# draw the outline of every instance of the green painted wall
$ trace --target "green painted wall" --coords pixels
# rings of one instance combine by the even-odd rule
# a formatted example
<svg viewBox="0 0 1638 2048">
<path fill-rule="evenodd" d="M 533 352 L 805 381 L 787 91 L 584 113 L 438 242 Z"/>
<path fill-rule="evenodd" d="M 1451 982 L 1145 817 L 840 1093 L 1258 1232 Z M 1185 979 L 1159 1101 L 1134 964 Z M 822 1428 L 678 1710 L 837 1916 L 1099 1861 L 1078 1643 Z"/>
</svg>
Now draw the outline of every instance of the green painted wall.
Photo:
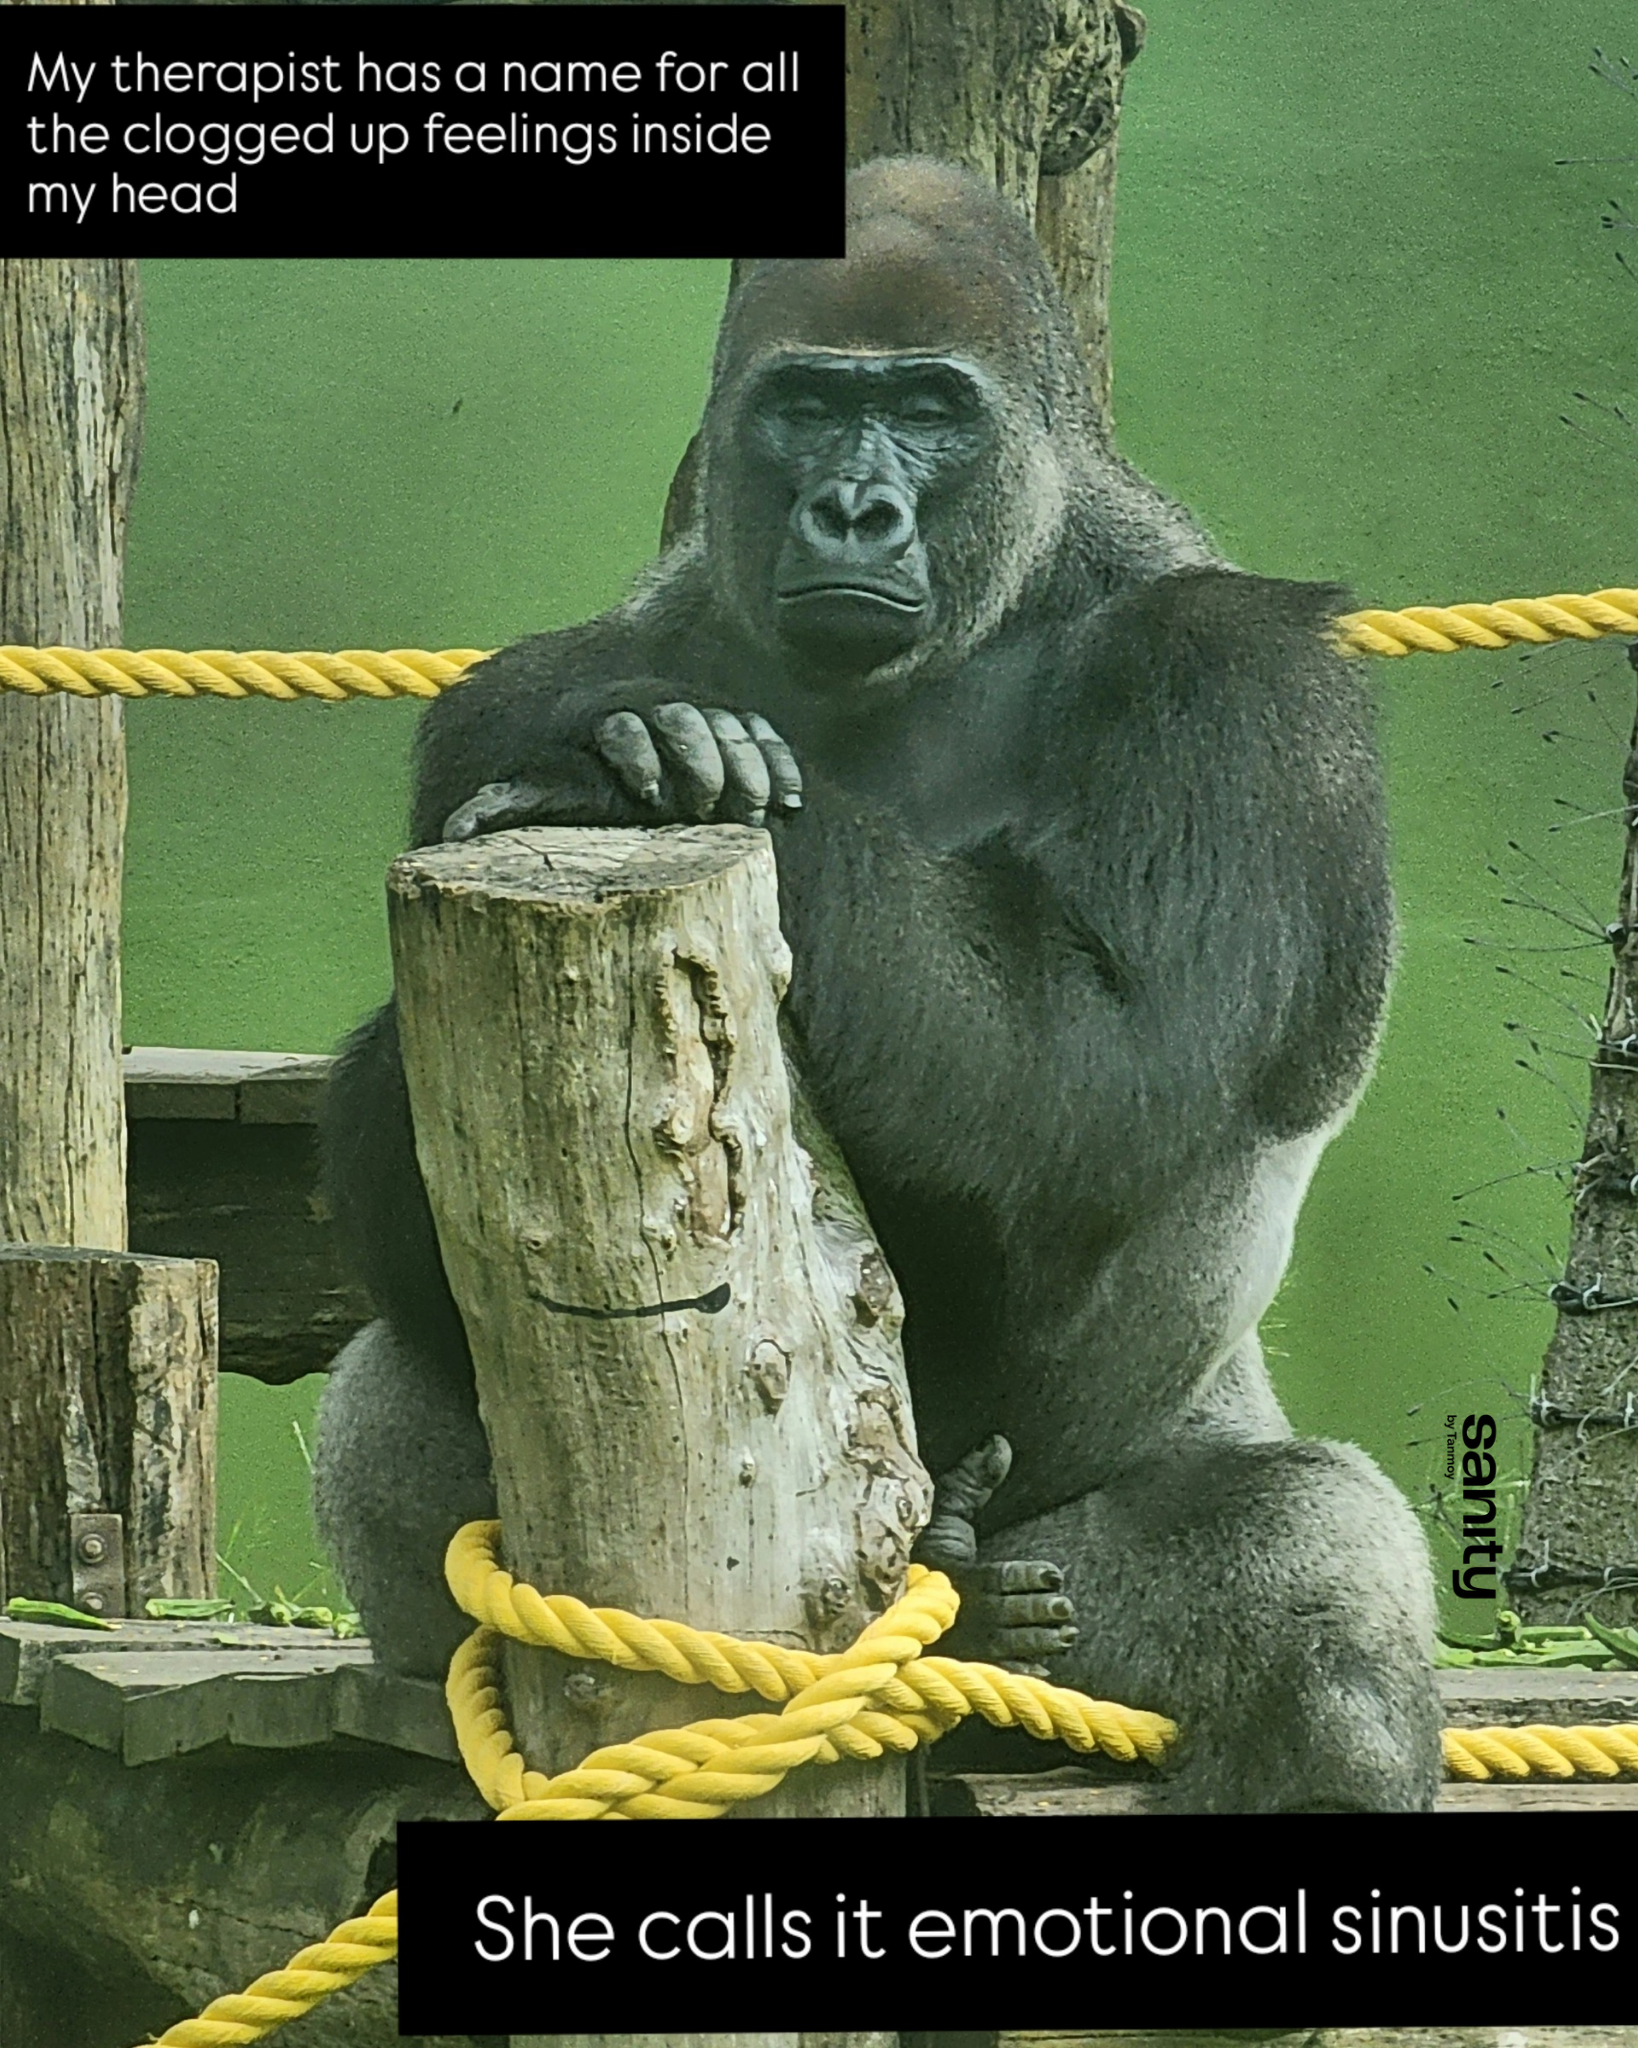
<svg viewBox="0 0 1638 2048">
<path fill-rule="evenodd" d="M 1600 201 L 1638 182 L 1616 159 L 1634 147 L 1634 106 L 1588 73 L 1592 49 L 1623 26 L 1609 0 L 1499 0 L 1479 13 L 1465 0 L 1156 0 L 1123 131 L 1114 328 L 1119 432 L 1128 454 L 1196 507 L 1239 560 L 1265 572 L 1342 577 L 1377 602 L 1448 600 L 1638 583 L 1638 443 L 1571 396 L 1632 397 L 1638 300 L 1598 225 Z M 151 372 L 148 442 L 132 540 L 127 633 L 133 644 L 315 646 L 489 643 L 584 616 L 615 598 L 650 551 L 666 484 L 701 398 L 723 276 L 711 265 L 170 263 L 148 266 Z M 1495 1409 L 1517 1462 L 1528 1448 L 1521 1404 L 1547 1332 L 1540 1296 L 1562 1250 L 1562 1195 L 1530 1167 L 1575 1156 L 1583 1011 L 1598 1001 L 1604 959 L 1587 931 L 1503 900 L 1536 894 L 1585 927 L 1608 914 L 1618 854 L 1611 823 L 1570 823 L 1616 802 L 1632 681 L 1615 647 L 1380 664 L 1403 921 L 1402 970 L 1377 1084 L 1322 1170 L 1270 1336 L 1298 1424 L 1365 1442 L 1418 1498 L 1438 1470 L 1444 1412 Z M 154 705 L 133 708 L 126 1037 L 142 1042 L 325 1049 L 385 988 L 380 875 L 401 834 L 408 709 Z M 293 1421 L 306 1422 L 311 1388 L 276 1394 L 232 1380 L 225 1389 L 224 1525 L 241 1571 L 294 1589 L 314 1558 Z M 1463 1218 L 1491 1233 L 1480 1247 L 1448 1242 Z"/>
</svg>

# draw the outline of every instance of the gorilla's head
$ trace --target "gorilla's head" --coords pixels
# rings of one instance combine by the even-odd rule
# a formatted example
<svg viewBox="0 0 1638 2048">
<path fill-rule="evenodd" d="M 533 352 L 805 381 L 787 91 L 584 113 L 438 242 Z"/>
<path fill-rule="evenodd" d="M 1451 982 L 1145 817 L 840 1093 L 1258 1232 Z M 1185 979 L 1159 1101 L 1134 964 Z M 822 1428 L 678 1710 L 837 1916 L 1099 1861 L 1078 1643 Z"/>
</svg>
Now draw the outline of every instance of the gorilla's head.
<svg viewBox="0 0 1638 2048">
<path fill-rule="evenodd" d="M 717 598 L 757 640 L 776 649 L 812 680 L 896 677 L 967 653 L 993 631 L 1056 549 L 1075 478 L 1099 440 L 1072 323 L 1026 223 L 992 188 L 959 169 L 925 159 L 884 159 L 850 177 L 846 260 L 760 262 L 743 277 L 725 313 L 701 447 L 700 499 L 703 537 Z"/>
</svg>

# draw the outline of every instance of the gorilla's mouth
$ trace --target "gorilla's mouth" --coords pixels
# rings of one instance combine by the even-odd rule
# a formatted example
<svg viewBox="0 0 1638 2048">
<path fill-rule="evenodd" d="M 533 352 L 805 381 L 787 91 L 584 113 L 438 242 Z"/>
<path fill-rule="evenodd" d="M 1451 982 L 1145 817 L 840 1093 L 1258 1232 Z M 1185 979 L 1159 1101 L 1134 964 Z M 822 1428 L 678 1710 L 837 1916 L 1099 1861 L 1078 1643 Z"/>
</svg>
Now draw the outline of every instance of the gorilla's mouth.
<svg viewBox="0 0 1638 2048">
<path fill-rule="evenodd" d="M 818 605 L 833 602 L 880 608 L 907 617 L 918 617 L 927 610 L 928 601 L 925 595 L 854 582 L 843 583 L 826 581 L 785 588 L 778 592 L 778 602 L 785 607 Z"/>
<path fill-rule="evenodd" d="M 917 646 L 926 633 L 931 606 L 926 592 L 866 582 L 812 581 L 785 587 L 776 591 L 779 634 L 800 656 L 838 665 L 843 672 L 869 671 Z"/>
</svg>

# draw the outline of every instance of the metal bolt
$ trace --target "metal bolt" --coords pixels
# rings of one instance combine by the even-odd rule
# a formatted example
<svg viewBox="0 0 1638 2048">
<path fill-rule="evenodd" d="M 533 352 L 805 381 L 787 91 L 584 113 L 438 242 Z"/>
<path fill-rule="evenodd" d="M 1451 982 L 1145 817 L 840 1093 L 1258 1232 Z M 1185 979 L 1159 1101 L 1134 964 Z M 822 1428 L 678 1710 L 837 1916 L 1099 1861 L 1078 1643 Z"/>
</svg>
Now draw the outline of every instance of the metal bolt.
<svg viewBox="0 0 1638 2048">
<path fill-rule="evenodd" d="M 80 1558 L 87 1563 L 101 1563 L 107 1555 L 106 1539 L 101 1535 L 93 1532 L 83 1535 L 79 1540 L 77 1547 Z"/>
</svg>

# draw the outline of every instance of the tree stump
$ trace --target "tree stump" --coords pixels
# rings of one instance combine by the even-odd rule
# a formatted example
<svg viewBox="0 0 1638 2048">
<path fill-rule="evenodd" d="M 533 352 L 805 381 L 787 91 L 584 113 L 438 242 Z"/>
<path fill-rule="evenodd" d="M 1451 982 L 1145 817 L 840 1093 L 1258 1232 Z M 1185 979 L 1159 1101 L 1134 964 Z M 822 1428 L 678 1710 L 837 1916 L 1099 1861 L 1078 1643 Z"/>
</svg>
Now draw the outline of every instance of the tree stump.
<svg viewBox="0 0 1638 2048">
<path fill-rule="evenodd" d="M 842 1648 L 897 1592 L 931 1492 L 915 1452 L 899 1343 L 900 1298 L 838 1162 L 799 1144 L 775 1013 L 789 976 L 768 836 L 745 827 L 690 827 L 651 832 L 539 830 L 420 850 L 394 864 L 388 890 L 403 1045 L 420 1155 L 450 1279 L 471 1340 L 512 1571 L 543 1590 L 817 1649 Z M 641 1729 L 761 1705 L 517 1649 L 508 1657 L 509 1710 L 532 1767 L 551 1772 Z M 897 1771 L 844 1765 L 808 1771 L 753 1810 L 877 1814 L 903 1811 Z"/>
<path fill-rule="evenodd" d="M 70 1602 L 107 1617 L 141 1613 L 147 1599 L 207 1597 L 215 1591 L 214 1494 L 217 1376 L 216 1271 L 210 1260 L 0 1246 L 0 1608 L 13 1595 Z"/>
</svg>

